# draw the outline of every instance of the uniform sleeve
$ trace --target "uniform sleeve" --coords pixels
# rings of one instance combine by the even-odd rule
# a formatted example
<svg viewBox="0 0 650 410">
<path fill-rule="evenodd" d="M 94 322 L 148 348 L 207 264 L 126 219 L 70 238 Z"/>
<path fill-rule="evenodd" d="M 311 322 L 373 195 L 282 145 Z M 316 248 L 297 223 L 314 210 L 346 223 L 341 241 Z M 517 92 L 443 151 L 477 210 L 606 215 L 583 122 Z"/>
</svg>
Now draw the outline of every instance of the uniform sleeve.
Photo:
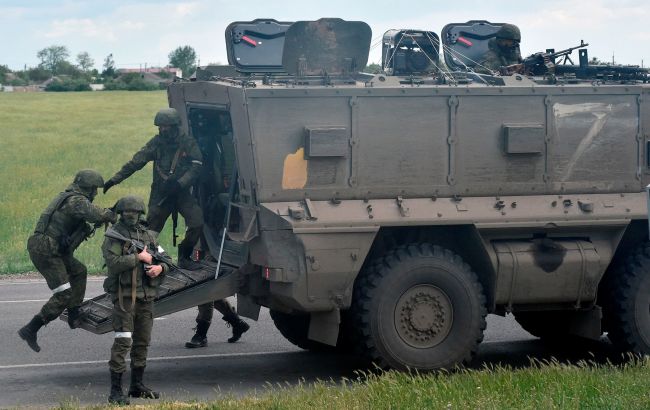
<svg viewBox="0 0 650 410">
<path fill-rule="evenodd" d="M 149 162 L 155 160 L 155 153 L 158 145 L 156 136 L 154 137 L 134 155 L 132 159 L 125 164 L 111 179 L 117 184 L 124 180 L 137 171 L 141 169 Z"/>
<path fill-rule="evenodd" d="M 193 138 L 185 136 L 185 151 L 187 155 L 187 158 L 190 162 L 190 166 L 186 172 L 178 178 L 178 182 L 183 189 L 193 184 L 199 175 L 203 162 L 202 154 L 196 142 Z"/>
<path fill-rule="evenodd" d="M 115 216 L 111 210 L 103 208 L 93 204 L 85 197 L 81 195 L 75 195 L 70 198 L 62 209 L 62 211 L 66 213 L 82 219 L 86 222 L 93 224 L 113 221 Z"/>
<path fill-rule="evenodd" d="M 120 272 L 125 270 L 132 269 L 138 264 L 137 254 L 122 255 L 122 242 L 108 238 L 105 238 L 102 247 L 102 253 L 109 272 Z"/>
</svg>

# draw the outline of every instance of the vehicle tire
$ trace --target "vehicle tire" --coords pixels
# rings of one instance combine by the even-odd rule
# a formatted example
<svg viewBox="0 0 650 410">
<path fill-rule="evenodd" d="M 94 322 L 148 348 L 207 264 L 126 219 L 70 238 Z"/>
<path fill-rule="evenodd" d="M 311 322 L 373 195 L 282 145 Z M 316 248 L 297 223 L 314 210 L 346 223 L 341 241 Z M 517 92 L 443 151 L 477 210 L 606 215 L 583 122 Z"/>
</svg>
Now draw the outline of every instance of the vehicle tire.
<svg viewBox="0 0 650 410">
<path fill-rule="evenodd" d="M 472 360 L 483 337 L 483 332 L 486 326 L 486 305 L 484 293 L 476 275 L 460 257 L 447 249 L 427 243 L 417 243 L 398 247 L 372 262 L 356 279 L 351 310 L 353 325 L 356 330 L 356 347 L 358 352 L 381 368 L 430 370 L 439 369 L 449 369 Z"/>
<path fill-rule="evenodd" d="M 549 341 L 555 341 L 560 339 L 564 339 L 569 336 L 570 315 L 565 311 L 531 311 L 529 312 L 518 312 L 514 313 L 515 319 L 524 330 L 536 337 Z"/>
<path fill-rule="evenodd" d="M 276 327 L 287 340 L 293 344 L 303 349 L 316 352 L 323 352 L 334 351 L 335 347 L 321 343 L 307 338 L 310 320 L 310 316 L 306 314 L 298 315 L 289 314 L 274 310 L 270 310 L 270 315 Z"/>
<path fill-rule="evenodd" d="M 639 354 L 650 354 L 650 242 L 646 242 L 634 250 L 611 271 L 603 284 L 602 290 L 603 316 L 604 325 L 608 333 L 608 337 L 615 347 L 621 351 Z"/>
</svg>

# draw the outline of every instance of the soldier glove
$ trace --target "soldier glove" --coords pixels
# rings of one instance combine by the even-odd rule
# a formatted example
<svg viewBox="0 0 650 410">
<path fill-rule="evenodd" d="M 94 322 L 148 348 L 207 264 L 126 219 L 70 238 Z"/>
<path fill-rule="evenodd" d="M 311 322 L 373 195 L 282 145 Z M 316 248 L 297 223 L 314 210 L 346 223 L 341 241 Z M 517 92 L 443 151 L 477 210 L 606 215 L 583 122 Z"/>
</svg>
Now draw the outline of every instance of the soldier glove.
<svg viewBox="0 0 650 410">
<path fill-rule="evenodd" d="M 115 185 L 116 185 L 116 183 L 112 178 L 107 181 L 106 182 L 103 187 L 103 193 L 106 194 L 109 189 Z"/>
</svg>

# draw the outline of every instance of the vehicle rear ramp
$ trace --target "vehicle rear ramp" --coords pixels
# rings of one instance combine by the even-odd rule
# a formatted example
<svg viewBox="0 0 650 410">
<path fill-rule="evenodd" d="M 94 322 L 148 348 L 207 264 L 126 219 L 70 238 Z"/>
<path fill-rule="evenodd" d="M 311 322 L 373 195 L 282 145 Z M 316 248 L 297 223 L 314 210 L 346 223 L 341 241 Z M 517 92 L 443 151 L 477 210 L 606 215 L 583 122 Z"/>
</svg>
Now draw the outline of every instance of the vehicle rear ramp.
<svg viewBox="0 0 650 410">
<path fill-rule="evenodd" d="M 215 280 L 216 262 L 201 261 L 192 263 L 191 269 L 177 268 L 172 270 L 166 274 L 159 290 L 159 295 L 154 302 L 154 317 L 159 317 L 197 306 L 201 304 L 228 297 L 237 293 L 240 285 L 241 274 L 237 266 L 221 263 L 219 276 Z M 113 309 L 113 302 L 110 294 L 106 293 L 85 301 L 81 307 L 86 316 L 79 327 L 96 334 L 102 334 L 112 331 L 111 313 Z M 67 321 L 67 312 L 60 316 L 61 320 Z"/>
</svg>

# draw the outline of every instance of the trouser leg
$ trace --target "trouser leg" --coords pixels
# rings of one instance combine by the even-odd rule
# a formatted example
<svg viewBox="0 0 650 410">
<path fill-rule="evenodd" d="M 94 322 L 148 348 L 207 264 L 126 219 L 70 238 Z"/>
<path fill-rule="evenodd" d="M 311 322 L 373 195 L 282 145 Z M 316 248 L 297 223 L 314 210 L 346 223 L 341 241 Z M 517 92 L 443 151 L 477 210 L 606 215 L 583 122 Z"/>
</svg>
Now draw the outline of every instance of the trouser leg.
<svg viewBox="0 0 650 410">
<path fill-rule="evenodd" d="M 30 258 L 35 267 L 45 279 L 49 287 L 52 291 L 52 295 L 48 301 L 43 305 L 39 314 L 44 322 L 48 323 L 58 317 L 70 304 L 72 297 L 71 285 L 66 265 L 62 257 L 48 255 L 32 252 L 30 252 Z"/>
<path fill-rule="evenodd" d="M 87 282 L 87 270 L 85 265 L 71 255 L 63 259 L 69 275 L 71 287 L 71 292 L 70 307 L 78 306 L 82 304 L 85 295 Z"/>
<path fill-rule="evenodd" d="M 211 321 L 213 317 L 213 302 L 209 302 L 198 306 L 198 313 L 196 319 L 197 323 L 201 321 L 208 322 L 208 324 L 212 322 Z"/>
<path fill-rule="evenodd" d="M 203 218 L 203 213 L 195 198 L 189 195 L 184 195 L 177 200 L 177 208 L 179 212 L 183 217 L 185 221 L 186 229 L 185 235 L 183 240 L 179 245 L 179 258 L 189 258 L 195 245 L 197 244 L 202 234 Z"/>
<path fill-rule="evenodd" d="M 154 231 L 160 233 L 164 227 L 165 224 L 171 213 L 170 209 L 164 207 L 160 207 L 150 202 L 147 215 L 147 223 L 149 229 Z"/>
<path fill-rule="evenodd" d="M 137 300 L 135 306 L 133 341 L 131 349 L 131 367 L 145 368 L 146 362 L 153 323 L 153 301 L 148 302 Z"/>
<path fill-rule="evenodd" d="M 114 304 L 112 316 L 112 323 L 115 334 L 114 341 L 111 350 L 111 356 L 109 362 L 109 366 L 110 370 L 116 373 L 124 373 L 126 370 L 126 356 L 131 348 L 134 325 L 133 309 L 131 307 L 131 302 L 130 297 L 124 297 L 122 303 L 124 310 L 120 308 L 118 299 L 114 300 Z"/>
</svg>

